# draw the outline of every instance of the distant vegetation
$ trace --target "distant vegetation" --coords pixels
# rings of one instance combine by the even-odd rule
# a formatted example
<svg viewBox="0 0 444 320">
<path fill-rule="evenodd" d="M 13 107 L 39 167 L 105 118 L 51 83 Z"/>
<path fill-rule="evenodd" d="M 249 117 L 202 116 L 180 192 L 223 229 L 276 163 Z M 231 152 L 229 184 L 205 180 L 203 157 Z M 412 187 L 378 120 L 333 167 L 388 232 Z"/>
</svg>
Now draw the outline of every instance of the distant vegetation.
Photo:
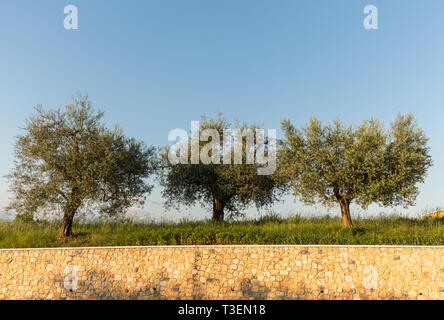
<svg viewBox="0 0 444 320">
<path fill-rule="evenodd" d="M 16 221 L 0 223 L 0 248 L 8 248 L 78 246 L 182 245 L 274 244 L 302 245 L 317 244 L 348 245 L 444 245 L 444 219 L 416 219 L 392 216 L 376 218 L 355 219 L 354 228 L 343 228 L 340 218 L 325 217 L 321 218 L 310 218 L 294 217 L 285 219 L 273 215 L 260 218 L 256 220 L 230 223 L 196 222 L 137 224 L 128 222 L 84 223 L 77 223 L 73 225 L 73 236 L 68 240 L 57 240 L 57 236 L 61 223 L 37 222 L 29 223 Z"/>
</svg>

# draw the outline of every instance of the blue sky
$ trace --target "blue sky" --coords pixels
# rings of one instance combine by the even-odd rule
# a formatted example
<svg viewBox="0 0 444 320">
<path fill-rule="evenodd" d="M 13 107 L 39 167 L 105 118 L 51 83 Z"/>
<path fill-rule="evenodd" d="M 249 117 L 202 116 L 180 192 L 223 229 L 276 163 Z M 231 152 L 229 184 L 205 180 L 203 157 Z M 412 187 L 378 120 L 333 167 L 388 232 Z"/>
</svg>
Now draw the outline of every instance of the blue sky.
<svg viewBox="0 0 444 320">
<path fill-rule="evenodd" d="M 87 92 L 96 107 L 106 111 L 105 122 L 111 126 L 117 121 L 127 134 L 139 138 L 152 145 L 166 145 L 169 130 L 177 127 L 188 129 L 192 120 L 198 120 L 202 113 L 214 116 L 221 110 L 228 119 L 238 119 L 262 124 L 266 128 L 278 128 L 281 117 L 289 117 L 298 126 L 304 124 L 312 114 L 326 122 L 338 116 L 349 124 L 374 116 L 387 124 L 399 112 L 414 112 L 429 138 L 434 163 L 418 198 L 416 207 L 398 212 L 414 214 L 425 208 L 443 205 L 442 186 L 444 179 L 443 123 L 444 113 L 444 18 L 444 4 L 442 0 L 413 1 L 391 0 L 280 0 L 272 1 L 250 0 L 235 0 L 95 1 L 14 0 L 0 2 L 0 146 L 2 153 L 0 160 L 0 175 L 6 175 L 12 166 L 14 137 L 37 103 L 51 109 L 69 103 L 75 91 Z M 205 211 L 197 207 L 179 212 L 165 212 L 161 205 L 160 191 L 157 187 L 148 200 L 144 214 L 171 219 L 178 216 L 206 217 Z M 363 8 L 369 4 L 376 5 L 379 15 L 379 30 L 366 30 L 363 26 Z M 65 30 L 63 8 L 69 4 L 75 4 L 79 11 L 79 30 Z M 302 207 L 289 196 L 274 208 L 284 214 L 300 210 L 310 213 L 326 211 Z M 0 178 L 0 206 L 7 205 L 7 179 Z M 381 211 L 377 207 L 369 209 L 368 214 Z M 254 208 L 248 214 L 257 214 Z"/>
</svg>

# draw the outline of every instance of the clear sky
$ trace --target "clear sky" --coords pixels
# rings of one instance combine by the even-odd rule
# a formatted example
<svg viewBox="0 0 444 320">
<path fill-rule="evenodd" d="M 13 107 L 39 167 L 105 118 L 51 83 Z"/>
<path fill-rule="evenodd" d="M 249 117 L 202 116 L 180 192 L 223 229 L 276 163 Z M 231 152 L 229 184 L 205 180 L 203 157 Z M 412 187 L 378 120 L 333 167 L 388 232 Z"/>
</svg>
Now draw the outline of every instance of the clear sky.
<svg viewBox="0 0 444 320">
<path fill-rule="evenodd" d="M 106 124 L 120 123 L 126 134 L 143 140 L 150 145 L 166 145 L 169 130 L 176 128 L 189 129 L 191 120 L 198 120 L 203 113 L 213 117 L 221 110 L 228 119 L 238 119 L 262 124 L 266 128 L 279 128 L 280 119 L 286 115 L 299 127 L 312 115 L 328 122 L 337 116 L 349 124 L 374 116 L 387 124 L 399 112 L 414 112 L 429 138 L 434 163 L 418 198 L 416 207 L 408 210 L 396 209 L 401 213 L 415 214 L 425 208 L 443 205 L 444 157 L 443 143 L 444 97 L 444 0 L 274 0 L 209 0 L 106 1 L 2 0 L 0 6 L 0 150 L 0 175 L 6 175 L 12 166 L 14 137 L 37 103 L 50 109 L 67 104 L 76 91 L 88 93 L 96 108 L 104 110 Z M 175 212 L 165 212 L 161 205 L 160 191 L 158 187 L 149 198 L 143 213 L 152 217 L 206 217 L 204 210 L 197 208 Z M 79 30 L 65 30 L 63 8 L 69 4 L 77 5 L 79 17 Z M 370 3 L 378 8 L 379 30 L 365 30 L 363 8 Z M 297 211 L 326 213 L 323 209 L 304 208 L 290 197 L 274 208 L 284 214 Z M 0 179 L 0 206 L 7 205 L 7 179 Z M 371 208 L 368 213 L 380 212 L 379 208 Z"/>
</svg>

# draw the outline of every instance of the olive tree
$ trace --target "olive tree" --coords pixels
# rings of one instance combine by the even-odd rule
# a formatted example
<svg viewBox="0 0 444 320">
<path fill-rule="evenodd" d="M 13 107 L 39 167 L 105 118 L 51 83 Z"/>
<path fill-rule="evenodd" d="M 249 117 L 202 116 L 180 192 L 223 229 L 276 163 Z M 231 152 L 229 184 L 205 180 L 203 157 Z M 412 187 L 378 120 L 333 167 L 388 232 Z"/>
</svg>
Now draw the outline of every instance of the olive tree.
<svg viewBox="0 0 444 320">
<path fill-rule="evenodd" d="M 282 121 L 282 128 L 284 137 L 280 143 L 279 157 L 280 161 L 279 174 L 291 186 L 295 196 L 299 197 L 302 201 L 309 204 L 320 203 L 327 205 L 338 203 L 341 209 L 343 227 L 351 227 L 350 204 L 353 202 L 366 209 L 372 202 L 384 206 L 413 205 L 418 193 L 417 184 L 424 181 L 427 170 L 432 163 L 427 144 L 428 139 L 417 124 L 412 114 L 403 115 L 399 114 L 391 123 L 390 129 L 385 129 L 381 123 L 374 119 L 367 120 L 358 126 L 344 126 L 339 119 L 325 126 L 315 118 L 311 118 L 308 124 L 298 131 L 287 118 Z"/>
<path fill-rule="evenodd" d="M 233 131 L 230 130 L 230 124 L 220 115 L 215 119 L 208 119 L 203 117 L 196 131 L 196 137 L 190 137 L 184 132 L 186 138 L 177 144 L 180 148 L 173 151 L 171 146 L 162 149 L 159 170 L 160 183 L 163 188 L 162 195 L 166 200 L 166 207 L 177 207 L 182 204 L 188 206 L 199 204 L 204 207 L 212 207 L 212 221 L 223 221 L 226 212 L 232 216 L 239 215 L 241 210 L 254 203 L 258 208 L 269 205 L 275 201 L 282 188 L 274 177 L 272 170 L 266 174 L 259 174 L 265 165 L 258 160 L 258 143 L 260 139 L 256 133 L 261 130 L 258 126 L 236 123 Z M 181 151 L 185 161 L 178 162 L 172 161 L 171 154 Z M 271 156 L 268 139 L 263 139 L 265 157 Z M 200 156 L 193 161 L 193 142 L 196 138 L 195 150 Z M 239 135 L 227 135 L 227 133 L 239 132 Z M 270 160 L 275 161 L 275 152 Z"/>
<path fill-rule="evenodd" d="M 15 150 L 15 165 L 8 176 L 10 180 L 13 197 L 7 209 L 14 209 L 18 215 L 33 215 L 39 212 L 52 212 L 59 208 L 63 213 L 63 225 L 60 231 L 60 236 L 71 236 L 73 218 L 78 211 L 90 212 L 94 211 L 107 216 L 114 216 L 120 214 L 133 205 L 143 205 L 146 194 L 153 189 L 145 180 L 154 170 L 153 166 L 155 150 L 132 138 L 127 138 L 117 126 L 112 130 L 108 129 L 100 122 L 104 112 L 95 112 L 87 96 L 78 95 L 68 106 L 54 110 L 44 110 L 41 106 L 35 107 L 35 114 L 28 118 L 24 129 L 25 133 L 16 137 Z"/>
</svg>

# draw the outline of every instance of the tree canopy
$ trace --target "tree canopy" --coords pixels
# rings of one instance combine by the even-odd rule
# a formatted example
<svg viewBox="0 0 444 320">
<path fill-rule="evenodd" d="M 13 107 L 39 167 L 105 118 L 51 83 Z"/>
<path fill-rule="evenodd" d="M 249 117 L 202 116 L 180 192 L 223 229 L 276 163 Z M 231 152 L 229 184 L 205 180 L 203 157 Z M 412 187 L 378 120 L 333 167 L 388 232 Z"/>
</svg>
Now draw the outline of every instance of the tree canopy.
<svg viewBox="0 0 444 320">
<path fill-rule="evenodd" d="M 154 171 L 155 150 L 132 138 L 127 138 L 117 126 L 111 131 L 100 122 L 104 112 L 95 112 L 88 97 L 79 94 L 68 106 L 54 110 L 44 110 L 40 105 L 34 109 L 36 113 L 27 120 L 24 134 L 17 137 L 15 145 L 15 165 L 9 175 L 13 197 L 7 209 L 14 209 L 18 215 L 33 215 L 38 212 L 52 212 L 58 209 L 63 212 L 63 225 L 60 236 L 70 236 L 72 232 L 72 222 L 75 214 L 81 210 L 98 212 L 109 216 L 113 216 L 123 212 L 133 205 L 143 205 L 146 194 L 152 191 L 152 186 L 145 181 Z"/>
<path fill-rule="evenodd" d="M 166 201 L 166 206 L 171 206 L 200 204 L 204 207 L 212 205 L 212 220 L 217 221 L 223 220 L 226 211 L 232 216 L 239 215 L 241 210 L 247 206 L 254 203 L 258 208 L 269 205 L 275 201 L 280 190 L 280 186 L 273 174 L 259 175 L 257 169 L 264 166 L 259 163 L 248 163 L 247 158 L 251 156 L 249 152 L 257 147 L 257 136 L 248 141 L 247 135 L 240 136 L 237 141 L 241 141 L 242 149 L 241 153 L 243 162 L 236 164 L 235 153 L 230 153 L 229 161 L 223 160 L 224 154 L 233 148 L 233 139 L 230 144 L 219 139 L 230 129 L 230 124 L 220 115 L 215 119 L 208 119 L 203 116 L 200 123 L 198 149 L 200 154 L 208 155 L 207 160 L 200 158 L 197 163 L 172 163 L 168 157 L 171 147 L 164 148 L 161 157 L 159 168 L 160 183 L 163 188 L 162 194 Z M 234 127 L 245 134 L 250 128 L 250 133 L 254 133 L 259 126 L 236 123 Z M 185 141 L 187 153 L 191 157 L 192 143 L 192 136 Z M 205 136 L 205 129 L 214 129 L 213 135 Z M 266 156 L 268 151 L 268 139 L 264 140 Z"/>
<path fill-rule="evenodd" d="M 292 188 L 294 195 L 307 204 L 320 203 L 327 205 L 338 202 L 341 208 L 343 226 L 351 228 L 350 204 L 354 202 L 364 208 L 373 202 L 385 206 L 401 205 L 406 206 L 413 205 L 418 193 L 417 183 L 423 182 L 428 169 L 432 163 L 427 144 L 428 139 L 418 126 L 412 114 L 403 115 L 399 114 L 391 123 L 390 129 L 385 129 L 381 123 L 374 119 L 367 120 L 358 126 L 346 126 L 339 120 L 325 126 L 315 118 L 311 118 L 308 124 L 300 130 L 296 129 L 287 118 L 282 121 L 282 127 L 284 138 L 280 143 L 279 157 L 280 161 L 279 174 Z"/>
</svg>

